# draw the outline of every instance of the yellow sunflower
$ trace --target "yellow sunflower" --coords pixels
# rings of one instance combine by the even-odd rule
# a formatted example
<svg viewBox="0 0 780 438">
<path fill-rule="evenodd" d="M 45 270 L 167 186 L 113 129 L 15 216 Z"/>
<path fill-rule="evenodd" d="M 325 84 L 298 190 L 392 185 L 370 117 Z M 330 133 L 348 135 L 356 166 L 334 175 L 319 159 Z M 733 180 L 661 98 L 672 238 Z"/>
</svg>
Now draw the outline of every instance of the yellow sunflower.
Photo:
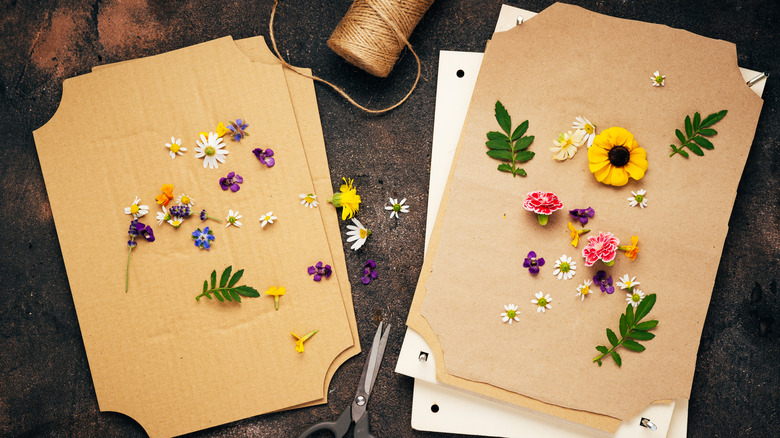
<svg viewBox="0 0 780 438">
<path fill-rule="evenodd" d="M 595 137 L 592 147 L 588 149 L 589 168 L 599 182 L 615 186 L 624 186 L 628 181 L 629 177 L 638 180 L 643 177 L 648 167 L 645 149 L 639 147 L 633 135 L 624 128 L 613 127 L 604 130 Z"/>
</svg>

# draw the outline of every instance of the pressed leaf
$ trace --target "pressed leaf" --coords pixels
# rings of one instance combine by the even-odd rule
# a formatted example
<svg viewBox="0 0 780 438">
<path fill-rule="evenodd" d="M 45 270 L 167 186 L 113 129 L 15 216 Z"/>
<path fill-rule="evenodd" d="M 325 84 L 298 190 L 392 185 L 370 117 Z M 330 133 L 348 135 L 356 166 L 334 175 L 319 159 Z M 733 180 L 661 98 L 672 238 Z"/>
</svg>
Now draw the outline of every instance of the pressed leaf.
<svg viewBox="0 0 780 438">
<path fill-rule="evenodd" d="M 622 314 L 620 318 L 619 325 L 619 331 L 621 335 L 621 337 L 625 337 L 628 327 L 626 321 L 626 315 Z"/>
<path fill-rule="evenodd" d="M 521 168 L 519 168 L 514 171 L 513 170 L 513 175 L 515 175 L 526 176 L 527 174 L 525 170 Z"/>
<path fill-rule="evenodd" d="M 644 331 L 649 330 L 656 327 L 659 321 L 655 320 L 651 320 L 649 321 L 641 322 L 635 326 L 636 331 L 637 330 L 642 330 Z"/>
<path fill-rule="evenodd" d="M 685 129 L 686 135 L 689 139 L 692 136 L 693 132 L 690 116 L 686 116 L 685 121 Z"/>
<path fill-rule="evenodd" d="M 714 146 L 710 141 L 703 137 L 698 136 L 693 138 L 693 141 L 697 144 L 703 148 L 710 150 L 714 149 Z"/>
<path fill-rule="evenodd" d="M 516 127 L 513 133 L 512 134 L 511 138 L 513 141 L 518 139 L 524 135 L 528 128 L 528 120 L 526 120 Z"/>
<path fill-rule="evenodd" d="M 719 111 L 721 112 L 711 114 L 704 119 L 701 124 L 701 127 L 704 128 L 711 126 L 719 121 L 724 118 L 728 111 L 726 110 Z"/>
<path fill-rule="evenodd" d="M 633 310 L 633 306 L 629 303 L 627 306 L 626 314 L 625 312 L 626 318 L 626 323 L 630 326 L 634 325 L 635 321 L 635 318 Z"/>
<path fill-rule="evenodd" d="M 622 361 L 620 356 L 617 352 L 613 350 L 611 353 L 611 355 L 613 359 L 619 367 L 622 365 Z"/>
<path fill-rule="evenodd" d="M 600 367 L 602 366 L 602 362 L 601 360 L 597 360 L 598 366 Z"/>
<path fill-rule="evenodd" d="M 701 117 L 699 112 L 696 112 L 694 116 L 693 123 L 693 128 L 694 130 L 698 130 L 700 126 L 701 121 Z"/>
<path fill-rule="evenodd" d="M 605 346 L 597 346 L 596 349 L 603 354 L 607 354 L 608 352 L 608 348 Z"/>
<path fill-rule="evenodd" d="M 717 134 L 717 131 L 714 129 L 708 128 L 704 128 L 699 131 L 699 134 L 705 136 L 713 136 Z"/>
<path fill-rule="evenodd" d="M 657 298 L 656 294 L 650 294 L 641 301 L 637 307 L 635 317 L 635 321 L 639 321 L 647 315 L 652 309 L 655 303 Z"/>
<path fill-rule="evenodd" d="M 495 116 L 498 123 L 501 128 L 509 135 L 511 131 L 511 118 L 505 108 L 498 100 L 495 105 Z"/>
<path fill-rule="evenodd" d="M 511 150 L 511 147 L 508 141 L 509 140 L 490 140 L 485 143 L 487 147 L 493 150 Z"/>
<path fill-rule="evenodd" d="M 243 274 L 244 270 L 242 269 L 234 273 L 227 286 L 232 288 L 232 287 L 239 281 Z"/>
<path fill-rule="evenodd" d="M 692 142 L 688 142 L 685 146 L 695 154 L 699 156 L 704 156 L 703 152 L 696 143 Z"/>
<path fill-rule="evenodd" d="M 526 162 L 533 158 L 536 154 L 534 152 L 526 151 L 518 151 L 515 156 L 515 160 L 521 162 Z"/>
<path fill-rule="evenodd" d="M 509 164 L 503 163 L 498 166 L 498 170 L 500 171 L 507 172 L 512 172 L 512 168 Z"/>
<path fill-rule="evenodd" d="M 208 289 L 208 282 L 204 280 L 203 289 L 203 293 L 205 293 Z"/>
<path fill-rule="evenodd" d="M 241 301 L 241 299 L 239 295 L 236 291 L 231 289 L 232 290 L 228 290 L 228 291 L 230 295 L 235 301 L 240 303 Z"/>
<path fill-rule="evenodd" d="M 231 302 L 232 302 L 232 299 L 228 290 L 226 290 L 222 292 L 222 294 L 226 301 Z"/>
<path fill-rule="evenodd" d="M 676 129 L 675 132 L 675 134 L 680 142 L 683 144 L 686 142 L 686 139 L 682 132 L 678 129 Z"/>
<path fill-rule="evenodd" d="M 645 347 L 637 342 L 630 339 L 625 339 L 622 345 L 630 350 L 640 352 L 645 350 Z"/>
<path fill-rule="evenodd" d="M 681 155 L 687 158 L 689 157 L 689 154 L 685 151 L 681 149 L 680 149 L 676 151 Z"/>
<path fill-rule="evenodd" d="M 211 289 L 215 289 L 216 287 L 216 270 L 213 270 L 211 274 Z"/>
<path fill-rule="evenodd" d="M 259 297 L 260 295 L 258 291 L 251 287 L 247 286 L 243 285 L 245 286 L 240 286 L 233 289 L 231 290 L 235 290 L 237 293 L 246 297 Z"/>
<path fill-rule="evenodd" d="M 486 152 L 488 156 L 499 159 L 507 161 L 511 161 L 512 159 L 512 155 L 510 151 L 506 150 L 489 150 Z"/>
<path fill-rule="evenodd" d="M 646 331 L 634 330 L 628 336 L 628 337 L 639 340 L 645 341 L 653 339 L 655 336 L 655 334 Z"/>
<path fill-rule="evenodd" d="M 505 134 L 500 132 L 495 131 L 491 131 L 487 133 L 487 138 L 490 140 L 502 140 L 509 141 L 509 137 Z"/>
<path fill-rule="evenodd" d="M 612 346 L 617 346 L 619 342 L 617 337 L 613 331 L 607 327 L 606 331 L 608 339 Z"/>
<path fill-rule="evenodd" d="M 224 302 L 224 300 L 222 296 L 219 291 L 220 290 L 214 290 L 213 293 L 216 298 L 221 302 Z"/>
<path fill-rule="evenodd" d="M 519 139 L 515 144 L 514 150 L 519 151 L 525 150 L 526 149 L 531 145 L 534 140 L 535 136 L 527 136 Z"/>
<path fill-rule="evenodd" d="M 226 268 L 223 272 L 220 279 L 220 286 L 218 287 L 222 288 L 226 287 L 232 271 L 232 265 Z"/>
</svg>

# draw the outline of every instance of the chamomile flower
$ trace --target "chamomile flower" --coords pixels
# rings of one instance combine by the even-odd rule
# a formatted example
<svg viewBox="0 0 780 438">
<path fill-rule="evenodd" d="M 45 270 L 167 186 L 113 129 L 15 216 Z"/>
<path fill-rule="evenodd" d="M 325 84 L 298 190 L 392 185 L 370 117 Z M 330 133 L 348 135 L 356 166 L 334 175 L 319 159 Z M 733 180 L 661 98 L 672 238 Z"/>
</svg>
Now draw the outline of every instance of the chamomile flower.
<svg viewBox="0 0 780 438">
<path fill-rule="evenodd" d="M 661 75 L 660 75 L 659 71 L 655 71 L 651 77 L 652 81 L 652 86 L 659 87 L 664 85 L 665 80 L 665 76 Z"/>
<path fill-rule="evenodd" d="M 592 293 L 590 289 L 590 285 L 592 284 L 591 280 L 585 280 L 584 282 L 577 287 L 577 292 L 576 296 L 580 296 L 581 297 L 581 301 L 584 301 L 585 296 L 586 296 Z"/>
<path fill-rule="evenodd" d="M 595 125 L 590 122 L 587 118 L 581 116 L 577 116 L 575 121 L 572 125 L 572 128 L 576 130 L 581 130 L 585 132 L 584 139 L 589 149 L 592 145 L 596 134 L 596 129 Z"/>
<path fill-rule="evenodd" d="M 555 261 L 553 275 L 560 279 L 567 280 L 571 278 L 575 275 L 576 266 L 576 262 L 572 261 L 572 257 L 568 257 L 564 254 L 561 258 Z"/>
<path fill-rule="evenodd" d="M 240 216 L 238 211 L 229 210 L 228 217 L 227 215 L 226 222 L 226 228 L 231 225 L 233 225 L 237 227 L 239 227 L 243 224 L 237 219 L 243 218 L 241 214 Z"/>
<path fill-rule="evenodd" d="M 399 217 L 399 213 L 408 213 L 409 209 L 409 205 L 404 205 L 406 201 L 406 198 L 403 198 L 399 203 L 397 198 L 389 198 L 391 205 L 389 206 L 385 206 L 385 210 L 391 211 L 390 218 L 396 217 L 397 218 Z"/>
<path fill-rule="evenodd" d="M 217 133 L 209 132 L 207 139 L 203 133 L 200 134 L 200 139 L 195 142 L 199 145 L 195 148 L 196 153 L 195 158 L 204 158 L 203 166 L 204 168 L 208 166 L 211 169 L 218 168 L 218 163 L 225 163 L 225 157 L 229 152 L 223 148 L 227 145 L 225 145 L 222 138 L 218 137 Z"/>
<path fill-rule="evenodd" d="M 171 137 L 171 143 L 165 143 L 165 145 L 169 150 L 169 154 L 173 160 L 178 155 L 182 155 L 187 149 L 181 146 L 181 139 L 176 139 L 173 137 Z"/>
<path fill-rule="evenodd" d="M 302 199 L 301 204 L 307 207 L 312 208 L 317 207 L 318 205 L 318 201 L 316 201 L 317 195 L 312 193 L 304 194 L 303 193 L 298 196 Z"/>
<path fill-rule="evenodd" d="M 179 216 L 172 216 L 167 222 L 175 228 L 179 228 L 184 221 L 184 218 Z"/>
<path fill-rule="evenodd" d="M 275 223 L 273 221 L 277 219 L 277 217 L 273 215 L 273 211 L 269 211 L 264 215 L 259 218 L 259 220 L 261 223 L 261 227 L 264 228 L 266 224 L 271 224 Z"/>
<path fill-rule="evenodd" d="M 162 225 L 163 222 L 166 222 L 172 219 L 171 215 L 169 213 L 164 205 L 161 205 L 162 210 L 161 212 L 157 212 L 156 217 L 158 221 L 158 225 Z"/>
<path fill-rule="evenodd" d="M 504 305 L 505 312 L 500 314 L 504 323 L 508 323 L 511 325 L 513 321 L 519 321 L 519 317 L 518 306 L 513 304 Z"/>
<path fill-rule="evenodd" d="M 192 208 L 194 205 L 194 199 L 183 193 L 176 200 L 178 205 L 183 206 L 188 206 Z"/>
<path fill-rule="evenodd" d="M 627 298 L 626 299 L 627 303 L 631 304 L 635 309 L 644 298 L 645 297 L 644 293 L 638 290 L 636 290 L 626 294 Z"/>
<path fill-rule="evenodd" d="M 632 207 L 638 206 L 642 209 L 647 207 L 647 198 L 645 197 L 646 193 L 646 189 L 641 189 L 635 192 L 631 190 L 632 196 L 626 199 L 629 201 L 629 206 Z"/>
<path fill-rule="evenodd" d="M 354 242 L 351 247 L 352 250 L 357 250 L 362 247 L 365 243 L 367 239 L 372 233 L 372 232 L 364 227 L 356 218 L 352 218 L 353 225 L 347 225 L 348 232 L 347 233 L 348 237 L 347 242 Z"/>
<path fill-rule="evenodd" d="M 620 278 L 616 285 L 622 289 L 631 291 L 635 286 L 640 284 L 641 282 L 635 281 L 636 277 L 630 277 L 628 273 Z"/>
<path fill-rule="evenodd" d="M 134 219 L 138 219 L 148 213 L 148 205 L 139 205 L 141 199 L 136 197 L 132 204 L 124 209 L 126 215 L 127 214 L 132 215 Z"/>
<path fill-rule="evenodd" d="M 543 314 L 546 310 L 551 308 L 549 303 L 553 300 L 549 294 L 545 295 L 542 291 L 540 291 L 534 295 L 536 298 L 531 300 L 531 303 L 537 305 L 537 312 L 542 312 Z"/>
<path fill-rule="evenodd" d="M 577 130 L 573 133 L 570 131 L 566 133 L 560 133 L 556 139 L 553 142 L 555 146 L 549 149 L 554 153 L 553 157 L 555 160 L 562 161 L 573 157 L 576 153 L 578 148 L 584 144 L 586 131 L 582 130 Z"/>
</svg>

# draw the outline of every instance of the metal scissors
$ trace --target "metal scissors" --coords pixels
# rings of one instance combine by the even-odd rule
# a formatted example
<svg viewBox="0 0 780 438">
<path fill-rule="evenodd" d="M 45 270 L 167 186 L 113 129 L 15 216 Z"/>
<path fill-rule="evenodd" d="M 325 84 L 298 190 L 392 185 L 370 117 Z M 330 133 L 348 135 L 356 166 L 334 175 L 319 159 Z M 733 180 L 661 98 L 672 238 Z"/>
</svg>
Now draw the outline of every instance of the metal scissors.
<svg viewBox="0 0 780 438">
<path fill-rule="evenodd" d="M 301 434 L 298 438 L 305 438 L 316 431 L 325 430 L 332 432 L 338 438 L 345 437 L 351 424 L 355 423 L 353 435 L 356 438 L 375 438 L 369 431 L 369 424 L 366 406 L 381 364 L 391 325 L 388 326 L 382 335 L 383 322 L 380 322 L 367 358 L 363 370 L 355 396 L 351 405 L 346 408 L 335 422 L 320 422 L 313 425 Z"/>
</svg>

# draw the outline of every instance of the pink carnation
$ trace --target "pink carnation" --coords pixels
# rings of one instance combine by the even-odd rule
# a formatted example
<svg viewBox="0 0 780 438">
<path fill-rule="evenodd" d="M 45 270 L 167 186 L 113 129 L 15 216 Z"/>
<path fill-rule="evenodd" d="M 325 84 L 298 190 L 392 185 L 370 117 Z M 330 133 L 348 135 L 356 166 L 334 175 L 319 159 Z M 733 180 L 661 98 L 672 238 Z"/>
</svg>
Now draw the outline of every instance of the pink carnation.
<svg viewBox="0 0 780 438">
<path fill-rule="evenodd" d="M 585 259 L 585 266 L 591 266 L 600 259 L 606 263 L 612 262 L 615 258 L 619 243 L 619 241 L 611 232 L 599 232 L 598 236 L 589 237 L 587 246 L 582 250 L 582 254 Z"/>
<path fill-rule="evenodd" d="M 528 193 L 522 206 L 527 210 L 543 215 L 549 215 L 553 212 L 562 208 L 563 208 L 563 205 L 556 195 L 551 192 L 536 191 Z"/>
</svg>

